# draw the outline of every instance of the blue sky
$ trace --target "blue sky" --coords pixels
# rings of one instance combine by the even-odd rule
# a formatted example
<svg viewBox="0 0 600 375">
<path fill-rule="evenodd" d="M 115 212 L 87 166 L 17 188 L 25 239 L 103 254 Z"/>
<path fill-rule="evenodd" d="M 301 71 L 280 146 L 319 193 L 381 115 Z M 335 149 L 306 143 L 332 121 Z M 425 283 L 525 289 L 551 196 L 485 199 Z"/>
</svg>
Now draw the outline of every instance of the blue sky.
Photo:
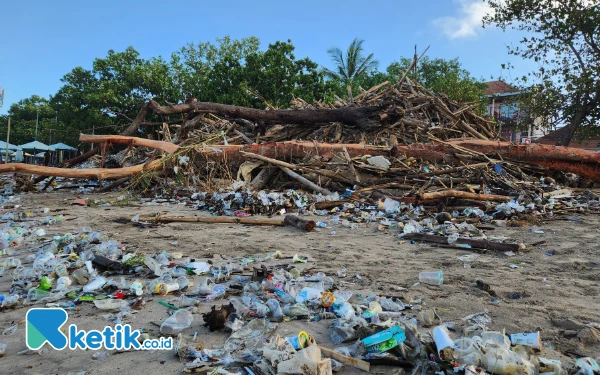
<svg viewBox="0 0 600 375">
<path fill-rule="evenodd" d="M 320 64 L 330 64 L 326 50 L 333 46 L 347 47 L 354 37 L 365 39 L 365 51 L 374 53 L 382 69 L 401 56 L 412 56 L 415 43 L 421 51 L 430 44 L 427 55 L 432 58 L 459 58 L 465 68 L 478 78 L 498 78 L 502 73 L 500 64 L 510 61 L 516 68 L 515 74 L 521 75 L 535 67 L 532 63 L 508 55 L 505 45 L 518 43 L 519 34 L 481 27 L 481 17 L 487 12 L 482 0 L 428 0 L 412 1 L 390 0 L 305 1 L 300 2 L 276 1 L 178 1 L 168 2 L 151 0 L 111 1 L 42 1 L 21 0 L 1 2 L 0 12 L 3 16 L 0 25 L 0 87 L 5 89 L 5 101 L 0 113 L 5 113 L 12 103 L 35 94 L 45 96 L 52 94 L 61 86 L 60 78 L 76 66 L 90 68 L 94 57 L 104 57 L 109 49 L 120 51 L 131 45 L 146 58 L 160 55 L 166 57 L 189 42 L 211 41 L 227 34 L 235 38 L 258 36 L 264 47 L 275 41 L 291 39 L 296 48 L 296 57 L 309 57 Z M 505 72 L 504 79 L 512 80 Z"/>
</svg>

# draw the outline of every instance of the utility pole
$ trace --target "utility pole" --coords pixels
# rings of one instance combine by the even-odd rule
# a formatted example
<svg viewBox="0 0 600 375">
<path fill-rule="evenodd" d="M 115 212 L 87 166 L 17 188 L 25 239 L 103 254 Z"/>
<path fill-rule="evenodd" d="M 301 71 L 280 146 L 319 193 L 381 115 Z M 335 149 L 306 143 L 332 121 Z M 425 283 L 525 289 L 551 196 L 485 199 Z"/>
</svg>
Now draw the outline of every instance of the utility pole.
<svg viewBox="0 0 600 375">
<path fill-rule="evenodd" d="M 37 109 L 36 124 L 35 135 L 35 139 L 37 142 L 38 138 L 38 132 L 39 116 L 39 106 Z"/>
<path fill-rule="evenodd" d="M 6 152 L 5 163 L 8 163 L 9 151 L 10 132 L 11 123 L 10 122 L 10 118 L 9 116 L 8 121 L 7 137 L 6 142 Z"/>
</svg>

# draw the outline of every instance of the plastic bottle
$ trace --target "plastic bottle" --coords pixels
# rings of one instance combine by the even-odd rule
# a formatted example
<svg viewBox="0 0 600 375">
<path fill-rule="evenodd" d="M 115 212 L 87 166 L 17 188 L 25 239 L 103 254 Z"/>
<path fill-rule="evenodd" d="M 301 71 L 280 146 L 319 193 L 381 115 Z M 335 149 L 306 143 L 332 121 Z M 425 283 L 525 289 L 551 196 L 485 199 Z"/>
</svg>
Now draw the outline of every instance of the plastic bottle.
<svg viewBox="0 0 600 375">
<path fill-rule="evenodd" d="M 101 276 L 99 276 L 94 279 L 82 288 L 84 293 L 88 293 L 96 291 L 101 288 L 107 283 L 107 279 Z"/>
<path fill-rule="evenodd" d="M 103 299 L 101 300 L 94 300 L 93 302 L 96 307 L 103 310 L 117 310 L 121 308 L 122 307 L 127 306 L 127 301 L 120 299 Z"/>
<path fill-rule="evenodd" d="M 65 264 L 66 263 L 59 263 L 54 269 L 54 271 L 58 278 L 59 277 L 68 276 L 68 272 L 67 267 Z"/>
<path fill-rule="evenodd" d="M 222 285 L 215 285 L 213 289 L 212 293 L 206 296 L 206 300 L 207 302 L 210 301 L 217 299 L 224 295 L 226 291 L 225 287 Z"/>
<path fill-rule="evenodd" d="M 270 310 L 271 316 L 274 320 L 278 321 L 283 318 L 283 313 L 281 307 L 279 303 L 276 299 L 271 299 L 267 300 L 267 305 Z"/>
<path fill-rule="evenodd" d="M 72 283 L 72 281 L 70 277 L 68 276 L 62 276 L 57 280 L 57 284 L 56 289 L 59 290 L 64 290 L 68 288 Z"/>
<path fill-rule="evenodd" d="M 189 311 L 184 309 L 178 310 L 172 315 L 163 322 L 160 327 L 160 333 L 170 335 L 176 335 L 185 329 L 191 326 L 193 319 L 193 315 Z"/>
<path fill-rule="evenodd" d="M 129 288 L 131 292 L 135 294 L 137 296 L 141 296 L 143 293 L 143 284 L 138 280 L 134 280 L 136 281 L 132 282 Z"/>
<path fill-rule="evenodd" d="M 86 270 L 82 268 L 78 268 L 80 269 L 75 270 L 72 275 L 76 282 L 80 285 L 85 285 L 89 283 L 89 276 Z"/>
<path fill-rule="evenodd" d="M 17 294 L 13 295 L 10 295 L 5 297 L 0 306 L 3 307 L 8 307 L 13 306 L 17 304 L 19 300 L 19 295 L 15 295 Z"/>
<path fill-rule="evenodd" d="M 178 283 L 174 282 L 170 282 L 172 283 L 158 283 L 154 288 L 154 293 L 159 294 L 165 295 L 171 292 L 179 290 L 180 287 Z"/>
</svg>

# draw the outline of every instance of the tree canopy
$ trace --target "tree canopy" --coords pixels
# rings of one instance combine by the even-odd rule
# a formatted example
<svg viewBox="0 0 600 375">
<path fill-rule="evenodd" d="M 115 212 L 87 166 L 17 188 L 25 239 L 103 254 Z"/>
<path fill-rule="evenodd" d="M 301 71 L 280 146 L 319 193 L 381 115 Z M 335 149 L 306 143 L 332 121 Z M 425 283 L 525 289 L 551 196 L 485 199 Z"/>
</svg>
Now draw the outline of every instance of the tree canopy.
<svg viewBox="0 0 600 375">
<path fill-rule="evenodd" d="M 75 67 L 61 78 L 62 87 L 47 99 L 34 95 L 10 106 L 7 116 L 0 116 L 0 123 L 5 124 L 8 116 L 12 117 L 11 143 L 24 143 L 34 139 L 36 117 L 39 109 L 39 141 L 46 143 L 63 142 L 77 146 L 79 133 L 111 134 L 118 133 L 126 127 L 137 114 L 141 105 L 152 98 L 165 103 L 180 103 L 190 96 L 202 101 L 262 108 L 268 107 L 286 108 L 295 96 L 310 102 L 316 100 L 328 102 L 334 100 L 334 95 L 346 98 L 348 85 L 356 95 L 360 88 L 366 89 L 386 81 L 396 82 L 412 60 L 404 58 L 392 64 L 384 71 L 379 71 L 373 54 L 365 53 L 362 40 L 356 38 L 344 53 L 338 48 L 330 48 L 334 70 L 325 69 L 308 57 L 298 58 L 291 40 L 274 42 L 261 50 L 258 37 L 234 39 L 227 36 L 212 42 L 189 44 L 176 51 L 167 60 L 161 56 L 144 59 L 132 46 L 120 51 L 109 50 L 106 56 L 94 59 L 90 69 Z M 475 101 L 484 85 L 472 77 L 457 60 L 425 59 L 420 62 L 415 80 L 433 91 L 446 93 L 450 98 L 461 101 Z M 149 114 L 153 121 L 162 121 L 159 115 Z M 5 127 L 0 127 L 0 137 L 6 138 Z"/>
<path fill-rule="evenodd" d="M 510 54 L 535 61 L 540 65 L 538 70 L 520 78 L 518 83 L 527 90 L 528 95 L 524 97 L 530 115 L 542 118 L 547 124 L 551 121 L 568 125 L 562 131 L 561 144 L 568 145 L 576 131 L 593 130 L 600 117 L 600 6 L 597 1 L 585 0 L 486 0 L 493 11 L 484 18 L 484 25 L 493 25 L 503 29 L 515 29 L 525 33 L 520 45 L 507 47 Z"/>
</svg>

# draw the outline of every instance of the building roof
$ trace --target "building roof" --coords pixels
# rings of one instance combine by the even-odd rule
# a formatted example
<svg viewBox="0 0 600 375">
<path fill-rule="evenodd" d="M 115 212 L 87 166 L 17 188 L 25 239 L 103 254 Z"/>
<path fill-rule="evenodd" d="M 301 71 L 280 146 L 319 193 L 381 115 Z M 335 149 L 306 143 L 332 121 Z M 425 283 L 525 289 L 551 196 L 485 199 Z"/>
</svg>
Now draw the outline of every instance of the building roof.
<svg viewBox="0 0 600 375">
<path fill-rule="evenodd" d="M 488 87 L 484 91 L 485 95 L 493 95 L 518 92 L 517 88 L 503 81 L 491 81 L 487 83 Z"/>
</svg>

